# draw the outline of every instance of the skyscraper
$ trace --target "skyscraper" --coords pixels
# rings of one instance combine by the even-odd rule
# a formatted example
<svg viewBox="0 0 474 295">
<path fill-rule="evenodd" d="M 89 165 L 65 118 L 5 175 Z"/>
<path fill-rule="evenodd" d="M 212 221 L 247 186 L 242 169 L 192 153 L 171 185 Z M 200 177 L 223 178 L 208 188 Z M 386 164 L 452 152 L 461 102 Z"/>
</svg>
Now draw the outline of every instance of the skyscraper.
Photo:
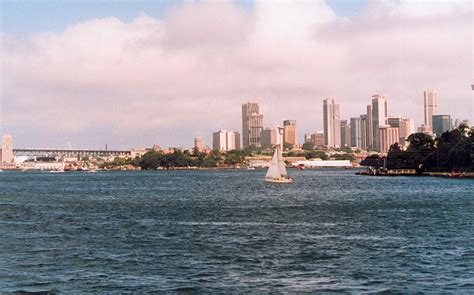
<svg viewBox="0 0 474 295">
<path fill-rule="evenodd" d="M 390 125 L 383 125 L 379 127 L 379 129 L 380 149 L 379 150 L 380 153 L 387 153 L 389 150 L 391 145 L 399 142 L 399 128 L 390 127 Z"/>
<path fill-rule="evenodd" d="M 10 163 L 14 162 L 13 145 L 13 140 L 11 135 L 4 135 L 2 141 L 1 151 L 0 156 L 0 162 L 6 163 Z"/>
<path fill-rule="evenodd" d="M 202 137 L 195 137 L 194 142 L 194 148 L 198 150 L 199 151 L 203 151 L 204 149 L 204 141 Z"/>
<path fill-rule="evenodd" d="M 237 132 L 230 132 L 226 130 L 220 130 L 218 131 L 213 133 L 213 148 L 214 150 L 223 151 L 227 151 L 237 149 L 241 148 L 240 147 L 240 134 Z"/>
<path fill-rule="evenodd" d="M 340 132 L 341 136 L 341 145 L 342 147 L 347 146 L 351 146 L 351 128 L 347 121 L 348 120 L 341 120 L 340 122 L 341 130 Z"/>
<path fill-rule="evenodd" d="M 365 115 L 360 115 L 360 138 L 360 142 L 358 148 L 365 150 L 368 150 L 367 140 L 367 136 L 368 132 L 367 129 L 369 124 L 368 123 L 367 115 L 363 114 Z M 352 132 L 352 127 L 351 130 Z"/>
<path fill-rule="evenodd" d="M 381 151 L 380 140 L 380 129 L 379 131 L 380 126 L 385 126 L 387 123 L 387 100 L 385 96 L 381 95 L 372 95 L 372 119 L 373 137 L 373 141 L 372 148 L 377 151 Z"/>
<path fill-rule="evenodd" d="M 438 137 L 440 137 L 444 132 L 452 130 L 451 129 L 452 125 L 452 121 L 450 115 L 433 115 L 432 118 L 432 125 L 433 123 L 432 129 L 433 133 Z"/>
<path fill-rule="evenodd" d="M 260 115 L 259 110 L 259 103 L 251 103 L 249 102 L 242 105 L 242 143 L 244 148 L 251 146 L 261 146 L 261 133 L 263 130 L 263 115 Z"/>
<path fill-rule="evenodd" d="M 424 93 L 424 125 L 432 130 L 433 126 L 432 125 L 432 116 L 437 114 L 438 98 L 438 96 L 436 90 L 425 90 Z"/>
<path fill-rule="evenodd" d="M 373 129 L 373 122 L 372 105 L 367 105 L 366 125 L 366 149 L 372 151 L 374 150 L 373 145 L 374 132 Z"/>
<path fill-rule="evenodd" d="M 414 133 L 415 133 L 415 129 L 414 120 L 412 119 L 403 119 L 400 121 L 399 132 L 399 143 L 401 146 L 405 146 L 409 145 L 407 140 L 410 135 Z"/>
<path fill-rule="evenodd" d="M 365 128 L 362 128 L 362 115 L 361 117 L 357 117 L 353 118 L 350 119 L 351 124 L 350 129 L 351 146 L 354 147 L 365 149 L 366 148 L 363 143 L 365 140 L 366 135 L 364 131 L 365 131 Z M 364 119 L 367 118 L 365 117 L 367 116 L 363 115 Z"/>
<path fill-rule="evenodd" d="M 297 143 L 297 133 L 296 120 L 284 120 L 283 123 L 283 143 L 287 143 L 289 144 L 296 145 Z"/>
<path fill-rule="evenodd" d="M 262 146 L 269 148 L 270 146 L 271 148 L 275 145 L 279 144 L 278 139 L 278 129 L 274 128 L 267 128 L 263 130 L 261 134 L 261 142 Z"/>
<path fill-rule="evenodd" d="M 334 99 L 328 99 L 323 100 L 323 114 L 324 136 L 324 145 L 331 147 L 341 147 L 340 124 L 340 107 Z"/>
</svg>

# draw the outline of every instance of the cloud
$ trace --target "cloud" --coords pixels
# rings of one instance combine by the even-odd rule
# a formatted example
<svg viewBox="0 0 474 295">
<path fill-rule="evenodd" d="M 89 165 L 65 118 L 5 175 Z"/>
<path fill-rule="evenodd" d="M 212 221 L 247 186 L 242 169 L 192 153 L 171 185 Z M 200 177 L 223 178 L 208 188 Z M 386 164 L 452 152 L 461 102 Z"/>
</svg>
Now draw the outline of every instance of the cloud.
<svg viewBox="0 0 474 295">
<path fill-rule="evenodd" d="M 343 118 L 357 116 L 364 112 L 372 94 L 385 93 L 389 99 L 389 112 L 422 121 L 422 91 L 433 87 L 440 93 L 440 110 L 458 117 L 472 119 L 471 89 L 473 65 L 472 28 L 473 10 L 465 1 L 439 3 L 372 1 L 361 15 L 350 19 L 337 16 L 327 4 L 321 1 L 307 2 L 278 2 L 256 1 L 253 11 L 247 11 L 229 2 L 204 2 L 179 4 L 171 8 L 162 20 L 142 14 L 129 23 L 113 17 L 91 20 L 71 25 L 59 33 L 46 32 L 25 37 L 4 34 L 0 37 L 2 124 L 4 130 L 21 130 L 22 138 L 16 138 L 18 144 L 36 146 L 43 140 L 62 145 L 66 137 L 73 142 L 85 142 L 86 147 L 101 147 L 105 141 L 120 148 L 158 143 L 164 146 L 180 145 L 191 146 L 193 136 L 203 135 L 210 145 L 211 133 L 220 128 L 240 130 L 240 104 L 249 100 L 260 102 L 265 125 L 274 126 L 284 119 L 297 119 L 301 138 L 304 132 L 311 132 L 322 127 L 322 98 L 333 97 L 340 101 Z M 106 133 L 101 137 L 90 136 L 95 130 Z M 41 138 L 34 134 L 36 128 L 41 129 Z"/>
</svg>

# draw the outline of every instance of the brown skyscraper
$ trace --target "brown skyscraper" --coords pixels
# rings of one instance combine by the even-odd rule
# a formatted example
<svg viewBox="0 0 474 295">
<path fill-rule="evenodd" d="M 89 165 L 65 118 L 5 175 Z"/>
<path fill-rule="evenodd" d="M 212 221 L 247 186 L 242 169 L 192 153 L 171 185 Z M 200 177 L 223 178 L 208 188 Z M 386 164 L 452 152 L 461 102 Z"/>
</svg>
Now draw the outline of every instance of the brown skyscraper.
<svg viewBox="0 0 474 295">
<path fill-rule="evenodd" d="M 250 146 L 254 146 L 261 147 L 261 133 L 263 130 L 263 115 L 259 115 L 259 107 L 258 103 L 251 103 L 249 102 L 242 105 L 242 144 L 243 148 Z"/>
<path fill-rule="evenodd" d="M 296 120 L 284 120 L 283 123 L 284 132 L 283 135 L 283 142 L 295 145 L 297 144 L 297 131 Z"/>
</svg>

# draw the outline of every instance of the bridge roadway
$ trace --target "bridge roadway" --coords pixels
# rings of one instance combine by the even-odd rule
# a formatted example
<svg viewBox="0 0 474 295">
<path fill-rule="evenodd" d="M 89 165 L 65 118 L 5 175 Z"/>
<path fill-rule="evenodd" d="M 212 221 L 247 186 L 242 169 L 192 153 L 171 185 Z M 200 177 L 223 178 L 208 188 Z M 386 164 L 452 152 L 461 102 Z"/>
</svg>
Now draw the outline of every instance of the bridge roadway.
<svg viewBox="0 0 474 295">
<path fill-rule="evenodd" d="M 40 149 L 32 148 L 20 148 L 18 149 L 13 149 L 14 155 L 19 156 L 41 156 L 56 157 L 60 156 L 69 157 L 97 156 L 130 156 L 132 151 L 116 150 L 100 150 L 78 149 L 48 149 L 38 148 Z"/>
</svg>

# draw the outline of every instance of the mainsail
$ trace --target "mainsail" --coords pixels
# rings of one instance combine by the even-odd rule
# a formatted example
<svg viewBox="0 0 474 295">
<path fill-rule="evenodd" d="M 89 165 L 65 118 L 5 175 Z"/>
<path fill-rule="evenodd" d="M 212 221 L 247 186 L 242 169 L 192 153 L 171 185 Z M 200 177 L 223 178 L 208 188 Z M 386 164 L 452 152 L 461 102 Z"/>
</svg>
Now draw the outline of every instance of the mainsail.
<svg viewBox="0 0 474 295">
<path fill-rule="evenodd" d="M 265 177 L 268 178 L 272 178 L 276 179 L 281 178 L 281 172 L 279 164 L 279 152 L 278 154 L 279 148 L 277 147 L 272 158 L 272 160 L 269 168 Z M 285 173 L 286 173 L 286 169 L 284 168 L 285 169 Z"/>
<path fill-rule="evenodd" d="M 277 146 L 278 156 L 278 165 L 280 174 L 282 177 L 286 177 L 287 176 L 287 172 L 280 147 L 281 146 Z"/>
</svg>

